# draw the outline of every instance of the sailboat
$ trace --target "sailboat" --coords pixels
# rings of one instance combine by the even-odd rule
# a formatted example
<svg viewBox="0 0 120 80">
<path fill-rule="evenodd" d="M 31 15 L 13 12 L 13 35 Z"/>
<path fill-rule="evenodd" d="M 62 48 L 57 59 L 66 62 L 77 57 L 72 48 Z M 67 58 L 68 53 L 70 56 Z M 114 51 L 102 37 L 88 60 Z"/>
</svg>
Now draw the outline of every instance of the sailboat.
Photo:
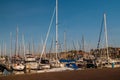
<svg viewBox="0 0 120 80">
<path fill-rule="evenodd" d="M 105 43 L 106 47 L 105 51 L 106 49 L 105 53 L 106 51 L 106 56 L 102 57 L 101 57 L 95 62 L 99 62 L 96 64 L 100 64 L 102 68 L 103 67 L 108 68 L 120 67 L 120 63 L 119 65 L 120 61 L 113 59 L 112 60 L 109 56 L 109 51 L 108 47 L 109 49 L 108 44 L 108 38 L 107 31 L 106 18 L 106 14 L 104 12 L 104 25 L 105 39 L 105 40 L 106 45 Z M 99 42 L 98 45 L 99 47 Z M 101 29 L 102 29 L 102 28 L 101 27 Z M 99 39 L 100 39 L 100 38 L 99 37 Z M 100 40 L 99 41 L 100 43 Z"/>
<path fill-rule="evenodd" d="M 60 68 L 60 67 L 64 67 L 65 66 L 62 62 L 61 64 L 58 58 L 58 0 L 56 0 L 56 53 L 55 60 L 53 61 L 51 61 L 51 67 Z"/>
<path fill-rule="evenodd" d="M 28 69 L 28 70 L 36 70 L 39 69 L 39 65 L 38 62 L 36 61 L 36 57 L 33 55 L 33 52 L 32 53 L 30 53 L 30 44 L 29 44 L 29 50 L 27 51 L 27 50 L 25 51 L 24 36 L 23 36 L 24 58 L 25 58 L 25 65 L 26 65 L 26 69 Z M 27 52 L 26 51 L 27 51 Z M 26 53 L 25 53 L 26 52 Z"/>
<path fill-rule="evenodd" d="M 2 53 L 4 53 L 5 50 L 5 48 L 3 52 L 2 51 L 2 48 L 0 44 L 0 62 L 1 64 L 5 64 L 6 62 L 5 55 L 3 54 Z M 6 45 L 2 45 L 4 46 Z M 6 47 L 2 47 L 4 48 Z"/>
<path fill-rule="evenodd" d="M 25 68 L 25 66 L 22 62 L 22 58 L 21 58 L 19 54 L 18 56 L 18 28 L 17 26 L 16 35 L 16 47 L 15 54 L 12 58 L 12 61 L 11 66 L 13 70 L 18 71 L 23 71 Z M 11 51 L 12 51 L 12 50 L 11 49 Z"/>
<path fill-rule="evenodd" d="M 39 66 L 34 55 L 32 54 L 31 54 L 27 53 L 29 54 L 25 54 L 25 61 L 26 69 L 35 70 L 39 69 Z"/>
</svg>

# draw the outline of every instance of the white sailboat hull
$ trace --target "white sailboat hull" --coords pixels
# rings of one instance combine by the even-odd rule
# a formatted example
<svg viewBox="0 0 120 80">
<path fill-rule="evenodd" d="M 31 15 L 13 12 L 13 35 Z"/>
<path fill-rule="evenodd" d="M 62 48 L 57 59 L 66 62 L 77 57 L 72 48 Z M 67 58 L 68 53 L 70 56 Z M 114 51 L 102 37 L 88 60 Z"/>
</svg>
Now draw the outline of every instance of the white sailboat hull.
<svg viewBox="0 0 120 80">
<path fill-rule="evenodd" d="M 25 69 L 25 66 L 22 64 L 12 64 L 12 69 L 15 70 L 21 71 Z"/>
</svg>

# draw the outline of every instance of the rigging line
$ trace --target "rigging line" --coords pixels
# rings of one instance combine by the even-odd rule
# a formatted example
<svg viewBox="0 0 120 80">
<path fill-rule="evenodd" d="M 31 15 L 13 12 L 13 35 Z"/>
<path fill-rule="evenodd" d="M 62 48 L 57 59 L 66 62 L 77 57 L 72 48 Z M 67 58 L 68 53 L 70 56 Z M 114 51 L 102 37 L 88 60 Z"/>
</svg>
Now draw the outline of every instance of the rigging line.
<svg viewBox="0 0 120 80">
<path fill-rule="evenodd" d="M 104 17 L 102 20 L 100 33 L 99 36 L 98 44 L 97 45 L 97 49 L 99 49 L 101 39 L 103 26 Z"/>
<path fill-rule="evenodd" d="M 51 28 L 53 21 L 55 13 L 55 9 L 54 7 L 54 11 L 52 16 L 51 19 L 49 26 L 49 27 L 46 37 L 43 47 L 42 53 L 41 54 L 39 64 L 41 60 L 41 58 L 45 50 L 46 45 L 47 41 Z"/>
<path fill-rule="evenodd" d="M 53 44 L 54 39 L 53 41 L 52 39 L 51 45 L 49 50 L 49 54 L 52 52 Z"/>
</svg>

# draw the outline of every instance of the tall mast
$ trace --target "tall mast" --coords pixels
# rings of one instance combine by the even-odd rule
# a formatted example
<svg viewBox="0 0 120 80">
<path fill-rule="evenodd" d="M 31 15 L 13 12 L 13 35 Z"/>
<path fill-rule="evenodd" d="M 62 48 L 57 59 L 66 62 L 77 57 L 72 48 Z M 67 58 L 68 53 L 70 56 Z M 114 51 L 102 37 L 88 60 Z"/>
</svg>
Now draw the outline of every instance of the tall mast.
<svg viewBox="0 0 120 80">
<path fill-rule="evenodd" d="M 22 44 L 24 57 L 25 59 L 25 45 L 24 38 L 24 34 L 22 34 Z"/>
<path fill-rule="evenodd" d="M 56 0 L 56 60 L 57 60 L 58 48 L 58 0 Z"/>
<path fill-rule="evenodd" d="M 79 51 L 80 50 L 79 41 L 77 41 L 77 51 Z"/>
<path fill-rule="evenodd" d="M 4 56 L 6 56 L 6 43 L 4 43 Z"/>
<path fill-rule="evenodd" d="M 4 58 L 6 55 L 6 44 L 7 43 L 3 42 L 3 54 Z"/>
<path fill-rule="evenodd" d="M 20 43 L 18 49 L 19 47 L 18 53 L 21 54 L 22 53 L 22 49 L 21 46 L 22 48 L 22 43 Z"/>
<path fill-rule="evenodd" d="M 32 42 L 32 54 L 34 54 L 34 42 L 33 38 L 31 38 Z"/>
<path fill-rule="evenodd" d="M 31 46 L 30 41 L 28 44 L 29 54 L 31 54 Z"/>
<path fill-rule="evenodd" d="M 18 27 L 17 25 L 16 36 L 16 50 L 15 55 L 18 55 Z"/>
<path fill-rule="evenodd" d="M 84 43 L 84 36 L 82 34 L 82 47 L 83 53 L 85 51 L 84 46 L 85 48 Z"/>
<path fill-rule="evenodd" d="M 12 32 L 10 32 L 10 59 L 12 56 Z"/>
<path fill-rule="evenodd" d="M 105 35 L 106 46 L 107 52 L 107 57 L 109 60 L 108 48 L 108 38 L 107 31 L 106 18 L 106 14 L 104 12 L 104 23 Z"/>
<path fill-rule="evenodd" d="M 66 53 L 67 52 L 66 41 L 66 32 L 64 30 L 64 52 Z"/>
</svg>

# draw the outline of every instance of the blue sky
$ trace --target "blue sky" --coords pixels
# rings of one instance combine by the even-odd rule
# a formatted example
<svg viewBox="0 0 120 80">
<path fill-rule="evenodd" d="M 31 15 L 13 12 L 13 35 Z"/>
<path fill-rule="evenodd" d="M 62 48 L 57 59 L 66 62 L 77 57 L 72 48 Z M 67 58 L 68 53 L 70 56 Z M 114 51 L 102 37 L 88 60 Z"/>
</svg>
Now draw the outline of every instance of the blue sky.
<svg viewBox="0 0 120 80">
<path fill-rule="evenodd" d="M 59 11 L 58 9 L 59 15 L 59 40 L 61 45 L 63 45 L 64 38 L 63 40 L 64 31 L 66 31 L 66 37 L 67 43 L 69 47 L 67 48 L 72 48 L 73 44 L 72 41 L 74 41 L 74 44 L 77 44 L 77 41 L 81 42 L 82 35 L 84 35 L 86 48 L 94 48 L 97 46 L 98 36 L 99 36 L 101 21 L 102 23 L 103 13 L 105 12 L 107 16 L 108 40 L 110 46 L 113 46 L 120 47 L 120 36 L 119 38 L 120 30 L 120 4 L 120 0 L 59 0 Z M 10 39 L 10 32 L 12 32 L 13 36 L 13 43 L 15 43 L 16 28 L 18 24 L 19 30 L 19 43 L 21 42 L 21 38 L 22 34 L 23 33 L 25 37 L 25 41 L 27 45 L 29 41 L 30 43 L 33 37 L 36 48 L 39 45 L 37 44 L 41 44 L 41 39 L 42 37 L 44 41 L 46 35 L 54 9 L 55 5 L 55 0 L 0 0 L 0 42 L 2 46 L 4 41 L 7 45 L 7 49 L 9 49 Z M 53 38 L 55 39 L 55 17 L 53 22 L 51 30 L 49 36 L 47 44 L 49 47 Z"/>
</svg>

